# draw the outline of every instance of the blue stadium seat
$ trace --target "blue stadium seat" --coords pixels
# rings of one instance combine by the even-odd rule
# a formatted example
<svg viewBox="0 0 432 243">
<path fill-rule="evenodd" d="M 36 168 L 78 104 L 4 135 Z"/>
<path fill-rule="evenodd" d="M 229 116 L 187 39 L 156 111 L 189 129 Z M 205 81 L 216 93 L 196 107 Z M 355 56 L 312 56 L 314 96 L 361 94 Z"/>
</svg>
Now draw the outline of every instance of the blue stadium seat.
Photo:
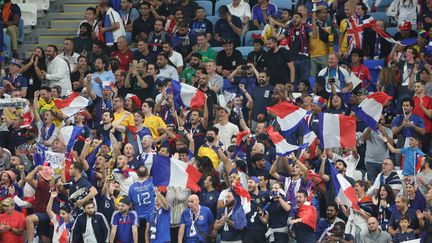
<svg viewBox="0 0 432 243">
<path fill-rule="evenodd" d="M 213 25 L 213 30 L 215 29 L 215 25 L 217 21 L 219 18 L 219 16 L 206 16 L 206 17 Z"/>
<path fill-rule="evenodd" d="M 232 0 L 218 0 L 220 1 L 216 1 L 215 8 L 215 14 L 213 15 L 218 16 L 219 16 L 219 12 L 218 11 L 220 6 L 224 5 L 228 5 L 228 4 L 232 3 Z"/>
<path fill-rule="evenodd" d="M 237 47 L 236 49 L 241 52 L 242 55 L 244 59 L 246 59 L 248 54 L 252 51 L 253 51 L 254 47 L 252 46 L 245 46 L 241 47 Z"/>
<path fill-rule="evenodd" d="M 292 1 L 290 0 L 270 0 L 270 4 L 271 3 L 275 4 L 278 8 L 279 9 L 292 9 Z"/>
<path fill-rule="evenodd" d="M 19 21 L 18 27 L 19 31 L 18 42 L 23 43 L 24 41 L 24 20 L 21 18 Z"/>
<path fill-rule="evenodd" d="M 399 28 L 397 27 L 390 27 L 386 29 L 386 32 L 392 36 L 394 36 L 398 31 L 399 33 Z"/>
<path fill-rule="evenodd" d="M 7 33 L 5 28 L 3 31 L 3 47 L 4 57 L 11 57 L 12 53 L 11 44 L 11 38 Z"/>
<path fill-rule="evenodd" d="M 222 50 L 223 50 L 223 47 L 210 47 L 217 53 Z"/>
<path fill-rule="evenodd" d="M 210 1 L 196 1 L 197 4 L 205 9 L 205 12 L 206 16 L 209 16 L 213 15 L 213 3 Z"/>
<path fill-rule="evenodd" d="M 243 46 L 253 46 L 253 40 L 252 35 L 255 34 L 261 35 L 262 31 L 260 30 L 252 30 L 254 31 L 249 31 L 245 33 L 244 43 Z"/>
<path fill-rule="evenodd" d="M 375 7 L 377 7 L 377 11 L 386 11 L 386 9 L 390 6 L 393 1 L 394 0 L 381 0 L 381 2 Z M 374 0 L 376 1 L 378 0 Z"/>
<path fill-rule="evenodd" d="M 387 25 L 389 22 L 389 18 L 386 14 L 385 12 L 373 12 L 368 14 L 372 16 L 370 17 L 372 17 L 376 20 L 383 19 Z"/>
</svg>

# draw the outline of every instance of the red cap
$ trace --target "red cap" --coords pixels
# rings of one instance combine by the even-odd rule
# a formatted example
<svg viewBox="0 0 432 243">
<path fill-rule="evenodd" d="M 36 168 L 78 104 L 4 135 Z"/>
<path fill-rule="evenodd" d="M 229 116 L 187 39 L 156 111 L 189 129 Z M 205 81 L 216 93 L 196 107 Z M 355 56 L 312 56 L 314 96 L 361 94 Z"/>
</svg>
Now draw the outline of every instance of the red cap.
<svg viewBox="0 0 432 243">
<path fill-rule="evenodd" d="M 402 31 L 410 31 L 412 28 L 411 22 L 407 21 L 406 21 L 398 28 Z"/>
</svg>

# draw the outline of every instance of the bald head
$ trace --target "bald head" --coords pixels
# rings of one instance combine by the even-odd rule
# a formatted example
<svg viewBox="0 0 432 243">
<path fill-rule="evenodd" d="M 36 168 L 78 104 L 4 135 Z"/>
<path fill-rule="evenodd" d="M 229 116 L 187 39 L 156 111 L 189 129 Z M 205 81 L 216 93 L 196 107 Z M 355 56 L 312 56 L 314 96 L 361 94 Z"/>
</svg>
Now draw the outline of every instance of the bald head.
<svg viewBox="0 0 432 243">
<path fill-rule="evenodd" d="M 371 216 L 368 220 L 368 227 L 369 231 L 374 232 L 378 229 L 379 225 L 379 223 L 377 219 L 378 218 L 372 217 Z"/>
<path fill-rule="evenodd" d="M 188 201 L 188 205 L 190 209 L 194 212 L 196 212 L 198 210 L 199 206 L 199 197 L 197 195 L 193 194 L 189 196 Z"/>
</svg>

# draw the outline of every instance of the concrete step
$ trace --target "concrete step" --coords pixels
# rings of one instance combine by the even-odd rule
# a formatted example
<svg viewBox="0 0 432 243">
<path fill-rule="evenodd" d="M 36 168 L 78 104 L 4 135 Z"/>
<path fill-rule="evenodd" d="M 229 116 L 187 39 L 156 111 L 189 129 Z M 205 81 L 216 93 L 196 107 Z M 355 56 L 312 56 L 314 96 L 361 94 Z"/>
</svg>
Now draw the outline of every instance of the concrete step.
<svg viewBox="0 0 432 243">
<path fill-rule="evenodd" d="M 55 2 L 57 2 L 65 4 L 94 4 L 95 7 L 98 3 L 98 0 L 58 0 Z"/>
<path fill-rule="evenodd" d="M 76 20 L 74 19 L 84 20 L 84 16 L 85 12 L 65 12 L 63 13 L 59 13 L 55 19 L 64 20 Z"/>
<path fill-rule="evenodd" d="M 95 7 L 96 5 L 91 3 L 89 4 L 64 4 L 63 7 L 63 11 L 66 12 L 81 12 L 82 14 L 83 15 L 88 7 Z"/>
<path fill-rule="evenodd" d="M 36 35 L 46 35 L 50 36 L 59 35 L 65 35 L 69 36 L 76 35 L 78 28 L 78 27 L 76 28 L 60 28 L 42 29 L 34 29 L 32 33 L 33 33 Z"/>
<path fill-rule="evenodd" d="M 20 46 L 18 52 L 20 58 L 22 58 L 29 57 L 33 51 L 36 47 L 40 47 L 46 50 L 48 46 L 48 44 L 24 44 Z M 56 43 L 55 45 L 60 49 L 58 50 L 62 50 L 63 45 L 62 41 L 61 43 Z"/>
<path fill-rule="evenodd" d="M 74 19 L 72 20 L 55 20 L 51 21 L 51 28 L 77 28 L 78 30 L 79 23 L 83 20 L 81 19 Z"/>
<path fill-rule="evenodd" d="M 39 36 L 38 41 L 39 44 L 52 44 L 63 43 L 65 38 L 72 38 L 75 36 Z"/>
</svg>

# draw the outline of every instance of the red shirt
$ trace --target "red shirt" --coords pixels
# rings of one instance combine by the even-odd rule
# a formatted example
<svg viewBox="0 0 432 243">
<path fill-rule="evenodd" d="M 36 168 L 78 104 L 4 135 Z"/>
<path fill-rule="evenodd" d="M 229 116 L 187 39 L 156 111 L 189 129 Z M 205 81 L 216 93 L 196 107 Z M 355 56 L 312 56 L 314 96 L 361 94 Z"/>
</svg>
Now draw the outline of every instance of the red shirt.
<svg viewBox="0 0 432 243">
<path fill-rule="evenodd" d="M 425 124 L 425 129 L 426 133 L 430 133 L 432 130 L 432 122 L 425 114 L 421 108 L 420 104 L 420 100 L 419 97 L 415 96 L 413 97 L 414 103 L 414 108 L 412 112 L 412 113 L 417 115 L 421 117 L 423 120 Z M 423 104 L 426 109 L 432 109 L 432 98 L 428 97 L 429 96 L 425 96 L 421 99 L 423 100 Z"/>
<path fill-rule="evenodd" d="M 129 64 L 132 62 L 133 58 L 133 53 L 129 48 L 126 52 L 122 53 L 118 50 L 113 52 L 112 54 L 112 58 L 116 58 L 115 57 L 119 58 L 120 62 L 120 69 L 121 69 L 127 72 L 129 69 Z"/>
<path fill-rule="evenodd" d="M 34 213 L 35 212 L 46 212 L 46 206 L 50 198 L 50 182 L 42 179 L 41 179 L 39 180 L 38 181 L 37 188 L 35 192 L 35 199 L 32 205 Z"/>
<path fill-rule="evenodd" d="M 362 79 L 362 88 L 366 88 L 371 84 L 368 82 L 365 81 L 371 81 L 371 78 L 369 70 L 364 64 L 361 64 L 357 66 L 352 66 L 351 70 L 361 81 Z"/>
<path fill-rule="evenodd" d="M 12 214 L 11 215 L 5 214 L 7 213 L 0 214 L 0 224 L 4 225 L 8 225 L 12 228 L 19 229 L 25 229 L 26 226 L 25 217 L 22 213 L 19 212 L 14 210 Z M 6 231 L 2 233 L 0 237 L 2 242 L 6 242 L 10 243 L 15 242 L 24 242 L 24 235 L 26 234 L 21 235 L 17 235 L 13 233 L 10 231 Z"/>
</svg>

